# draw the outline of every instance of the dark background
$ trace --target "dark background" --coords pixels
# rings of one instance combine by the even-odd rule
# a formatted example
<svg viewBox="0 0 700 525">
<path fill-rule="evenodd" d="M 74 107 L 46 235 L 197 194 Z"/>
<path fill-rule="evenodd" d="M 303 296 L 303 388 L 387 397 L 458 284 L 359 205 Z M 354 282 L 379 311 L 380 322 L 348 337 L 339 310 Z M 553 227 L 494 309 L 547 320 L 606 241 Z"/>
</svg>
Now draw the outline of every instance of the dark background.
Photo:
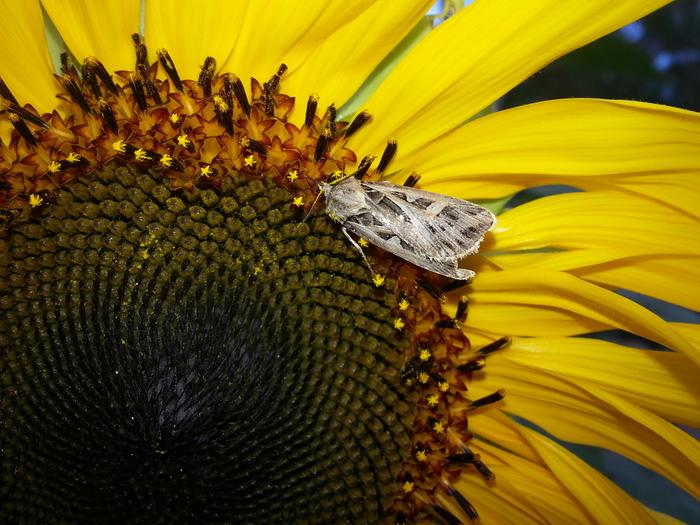
<svg viewBox="0 0 700 525">
<path fill-rule="evenodd" d="M 677 106 L 700 112 L 700 0 L 677 0 L 676 1 L 641 20 L 561 58 L 513 90 L 502 99 L 502 107 L 510 107 L 547 99 L 573 97 L 593 97 L 631 99 Z"/>
</svg>

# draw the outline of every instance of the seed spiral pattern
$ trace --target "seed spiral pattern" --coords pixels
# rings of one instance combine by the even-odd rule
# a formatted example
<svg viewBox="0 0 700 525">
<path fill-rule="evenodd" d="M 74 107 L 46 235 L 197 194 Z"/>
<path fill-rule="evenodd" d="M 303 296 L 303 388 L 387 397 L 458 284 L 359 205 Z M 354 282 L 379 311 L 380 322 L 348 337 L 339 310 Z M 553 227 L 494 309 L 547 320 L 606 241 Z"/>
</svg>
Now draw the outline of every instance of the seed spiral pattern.
<svg viewBox="0 0 700 525">
<path fill-rule="evenodd" d="M 6 352 L 0 371 L 1 522 L 37 523 L 216 523 L 335 522 L 372 523 L 380 519 L 389 499 L 401 490 L 396 471 L 412 452 L 411 435 L 417 395 L 399 380 L 408 338 L 391 325 L 397 300 L 390 280 L 376 288 L 365 265 L 328 219 L 320 216 L 300 225 L 300 211 L 290 206 L 291 193 L 268 180 L 229 172 L 221 188 L 174 192 L 160 175 L 140 167 L 109 165 L 58 190 L 43 216 L 17 225 L 0 240 L 0 345 Z"/>
</svg>

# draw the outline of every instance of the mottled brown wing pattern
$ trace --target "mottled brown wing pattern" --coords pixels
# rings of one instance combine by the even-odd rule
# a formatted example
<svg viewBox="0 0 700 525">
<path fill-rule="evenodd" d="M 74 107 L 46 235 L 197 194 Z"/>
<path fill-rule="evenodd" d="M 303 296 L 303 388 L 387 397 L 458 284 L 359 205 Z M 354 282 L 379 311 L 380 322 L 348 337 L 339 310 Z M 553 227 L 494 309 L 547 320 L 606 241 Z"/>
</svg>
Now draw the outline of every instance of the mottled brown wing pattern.
<svg viewBox="0 0 700 525">
<path fill-rule="evenodd" d="M 432 259 L 443 260 L 459 259 L 476 252 L 483 237 L 495 222 L 495 218 L 489 210 L 468 201 L 409 187 L 399 186 L 386 182 L 367 183 L 363 181 L 362 186 L 374 206 L 372 213 L 375 224 L 382 232 L 381 236 L 389 240 L 393 237 L 398 238 L 405 249 L 423 252 Z"/>
<path fill-rule="evenodd" d="M 489 210 L 468 201 L 385 182 L 364 182 L 348 179 L 336 185 L 325 185 L 327 212 L 339 219 L 344 228 L 364 238 L 369 242 L 425 269 L 457 279 L 469 279 L 474 275 L 473 271 L 458 268 L 459 259 L 476 252 L 484 235 L 495 224 L 495 217 Z"/>
</svg>

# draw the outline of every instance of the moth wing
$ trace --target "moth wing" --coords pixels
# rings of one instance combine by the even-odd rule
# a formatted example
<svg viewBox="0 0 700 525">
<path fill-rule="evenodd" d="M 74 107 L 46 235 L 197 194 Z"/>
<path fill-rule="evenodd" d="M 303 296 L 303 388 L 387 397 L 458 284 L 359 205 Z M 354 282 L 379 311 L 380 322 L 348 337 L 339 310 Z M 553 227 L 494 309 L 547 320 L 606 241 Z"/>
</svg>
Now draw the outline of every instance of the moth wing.
<svg viewBox="0 0 700 525">
<path fill-rule="evenodd" d="M 486 232 L 492 228 L 496 221 L 495 217 L 489 210 L 468 201 L 404 186 L 399 186 L 386 182 L 362 182 L 371 211 L 372 219 L 364 217 L 362 222 L 372 221 L 368 225 L 384 243 L 398 243 L 406 252 L 415 252 L 425 257 L 444 262 L 454 261 L 477 252 L 481 241 Z"/>
<path fill-rule="evenodd" d="M 388 242 L 371 228 L 362 222 L 362 216 L 354 216 L 343 222 L 343 226 L 348 230 L 357 235 L 366 239 L 369 243 L 382 248 L 407 261 L 427 270 L 458 280 L 470 280 L 475 274 L 473 271 L 458 267 L 458 259 L 446 259 L 442 260 L 432 259 L 420 254 L 414 250 L 406 249 L 398 237 L 394 237 Z"/>
</svg>

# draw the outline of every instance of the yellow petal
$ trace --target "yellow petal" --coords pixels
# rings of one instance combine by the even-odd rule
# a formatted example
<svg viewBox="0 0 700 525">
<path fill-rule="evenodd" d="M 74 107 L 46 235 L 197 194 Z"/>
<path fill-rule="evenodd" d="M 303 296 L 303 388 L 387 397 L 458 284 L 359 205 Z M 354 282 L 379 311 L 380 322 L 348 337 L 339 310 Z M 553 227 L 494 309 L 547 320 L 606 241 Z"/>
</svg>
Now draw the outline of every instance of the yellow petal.
<svg viewBox="0 0 700 525">
<path fill-rule="evenodd" d="M 700 295 L 692 284 L 700 282 L 700 254 L 694 255 L 645 256 L 617 261 L 602 265 L 577 270 L 573 273 L 583 279 L 611 288 L 618 288 L 630 290 L 650 296 L 694 310 L 700 310 Z"/>
<path fill-rule="evenodd" d="M 528 504 L 533 508 L 542 523 L 590 523 L 590 517 L 584 512 L 584 506 L 579 503 L 537 454 L 537 464 L 501 448 L 499 439 L 496 446 L 477 438 L 470 442 L 470 448 L 480 455 L 485 464 L 492 469 L 496 477 L 494 486 Z M 472 484 L 479 482 L 474 474 L 468 472 L 463 474 L 458 484 L 471 478 Z M 527 437 L 520 436 L 530 446 Z M 521 426 L 513 423 L 520 433 Z M 482 501 L 478 501 L 479 507 Z"/>
<path fill-rule="evenodd" d="M 622 176 L 596 177 L 566 175 L 548 177 L 539 175 L 528 176 L 524 179 L 515 175 L 493 176 L 487 174 L 482 177 L 473 174 L 445 180 L 433 177 L 420 187 L 429 191 L 455 196 L 469 200 L 494 199 L 509 196 L 527 187 L 535 187 L 548 180 L 587 190 L 602 190 L 640 196 L 660 204 L 675 212 L 680 212 L 690 217 L 700 218 L 700 210 L 697 205 L 700 195 L 697 182 L 699 176 L 694 173 L 664 173 L 636 175 L 626 174 Z M 407 174 L 403 171 L 392 175 L 389 179 L 402 184 Z"/>
<path fill-rule="evenodd" d="M 631 176 L 619 181 L 616 186 L 621 190 L 644 196 L 662 203 L 667 206 L 681 211 L 692 217 L 699 218 L 700 214 L 697 203 L 700 198 L 700 190 L 698 186 L 698 174 L 697 170 L 693 173 L 670 173 L 662 170 L 662 173 L 649 175 Z"/>
<path fill-rule="evenodd" d="M 573 383 L 586 387 L 593 386 L 615 394 L 634 404 L 643 407 L 666 420 L 700 428 L 700 386 L 696 379 L 700 371 L 697 365 L 679 353 L 641 350 L 595 339 L 570 338 L 518 338 L 500 355 L 500 359 L 525 367 L 551 373 Z"/>
<path fill-rule="evenodd" d="M 639 525 L 656 523 L 652 514 L 636 500 L 628 495 L 603 475 L 589 466 L 572 453 L 536 432 L 524 429 L 530 440 L 550 468 L 585 508 L 594 523 Z"/>
<path fill-rule="evenodd" d="M 469 416 L 469 428 L 472 433 L 480 439 L 489 442 L 497 443 L 501 447 L 518 455 L 518 457 L 525 458 L 531 462 L 537 462 L 539 459 L 537 455 L 526 440 L 521 435 L 517 430 L 516 424 L 509 418 L 499 411 L 493 410 L 488 411 L 477 412 Z"/>
<path fill-rule="evenodd" d="M 351 97 L 373 70 L 406 35 L 413 28 L 433 2 L 429 0 L 418 1 L 378 2 L 368 7 L 365 11 L 320 42 L 304 40 L 313 49 L 305 49 L 308 57 L 299 52 L 298 46 L 293 50 L 292 57 L 297 57 L 296 62 L 302 65 L 291 73 L 284 83 L 285 91 L 304 99 L 314 92 L 321 97 L 322 106 L 334 103 L 338 108 Z M 297 113 L 303 112 L 303 104 L 296 104 Z M 288 58 L 290 65 L 294 63 L 294 58 Z"/>
<path fill-rule="evenodd" d="M 695 362 L 700 364 L 700 355 L 697 349 L 676 332 L 666 322 L 641 306 L 623 297 L 565 273 L 534 269 L 478 273 L 471 285 L 472 290 L 469 294 L 470 308 L 465 326 L 492 333 L 515 335 L 572 335 L 612 328 L 618 328 L 641 336 L 682 352 Z"/>
<path fill-rule="evenodd" d="M 685 525 L 685 523 L 673 517 L 663 513 L 655 511 L 652 509 L 647 509 L 653 517 L 655 521 L 659 525 Z"/>
<path fill-rule="evenodd" d="M 410 155 L 404 155 L 391 167 L 420 171 L 422 189 L 451 193 L 459 197 L 480 198 L 495 198 L 510 194 L 516 189 L 547 184 L 565 184 L 587 189 L 623 188 L 631 192 L 638 191 L 650 198 L 676 205 L 687 189 L 694 189 L 697 204 L 697 174 L 700 170 L 700 114 L 665 106 L 633 102 L 586 99 L 568 99 L 537 103 L 495 113 L 475 120 Z M 694 184 L 685 184 L 681 177 L 691 174 Z M 658 194 L 660 189 L 668 191 L 671 195 Z M 691 211 L 699 213 L 697 205 Z"/>
<path fill-rule="evenodd" d="M 104 64 L 108 71 L 125 70 L 133 70 L 135 63 L 135 53 L 131 35 L 139 32 L 140 0 L 76 0 L 68 2 L 64 0 L 41 0 L 44 7 L 73 55 L 81 62 L 87 57 L 95 56 Z"/>
<path fill-rule="evenodd" d="M 644 253 L 649 251 L 642 248 L 619 249 L 609 248 L 607 249 L 586 249 L 562 252 L 544 253 L 516 253 L 493 256 L 488 259 L 504 269 L 539 268 L 567 271 L 587 281 L 611 288 L 630 290 L 695 310 L 700 310 L 700 297 L 688 283 L 700 282 L 700 254 Z"/>
<path fill-rule="evenodd" d="M 15 2 L 5 2 L 3 6 L 3 17 L 6 22 L 0 34 L 0 47 L 4 50 L 0 55 L 0 76 L 8 86 L 20 105 L 31 104 L 40 114 L 53 110 L 56 88 L 52 75 L 53 71 L 47 51 L 42 14 L 38 2 L 30 1 L 17 1 Z"/>
<path fill-rule="evenodd" d="M 674 329 L 679 333 L 687 340 L 696 346 L 700 346 L 700 324 L 682 323 L 671 323 Z"/>
<path fill-rule="evenodd" d="M 700 495 L 700 484 L 696 475 L 700 462 L 700 444 L 685 432 L 648 411 L 636 406 L 613 394 L 591 385 L 575 384 L 557 375 L 508 362 L 507 357 L 497 356 L 488 365 L 484 371 L 475 375 L 470 387 L 470 395 L 477 398 L 492 391 L 495 385 L 505 389 L 506 397 L 501 406 L 503 410 L 532 422 L 560 439 L 609 449 L 621 454 L 662 475 L 693 495 Z"/>
<path fill-rule="evenodd" d="M 145 5 L 145 42 L 154 59 L 157 49 L 165 49 L 171 57 L 181 78 L 194 80 L 198 79 L 201 67 L 206 57 L 213 56 L 220 67 L 228 58 L 236 42 L 249 2 L 224 2 L 213 0 L 182 1 L 178 0 L 148 0 Z"/>
<path fill-rule="evenodd" d="M 367 102 L 366 108 L 376 116 L 372 128 L 355 136 L 354 149 L 364 154 L 379 153 L 388 137 L 398 137 L 401 154 L 408 154 L 457 127 L 506 92 L 553 60 L 622 26 L 666 4 L 669 0 L 589 0 L 585 2 L 563 2 L 559 0 L 481 0 L 474 3 L 438 27 L 418 44 L 392 72 L 387 79 Z"/>
<path fill-rule="evenodd" d="M 284 62 L 289 66 L 291 74 L 311 52 L 336 30 L 352 20 L 371 4 L 371 0 L 363 0 L 356 2 L 317 0 L 308 1 L 301 4 L 284 0 L 273 0 L 265 2 L 248 2 L 246 10 L 240 21 L 236 24 L 238 28 L 233 51 L 221 67 L 226 71 L 232 71 L 242 78 L 252 76 L 261 81 L 267 81 L 277 70 L 280 64 Z"/>
<path fill-rule="evenodd" d="M 464 475 L 452 485 L 474 505 L 480 517 L 479 524 L 484 525 L 506 525 L 511 524 L 540 525 L 544 522 L 538 511 L 535 501 L 526 502 L 518 490 L 506 485 L 506 477 L 503 484 L 499 483 L 488 485 L 472 473 L 471 475 Z M 454 514 L 461 515 L 454 510 L 454 504 L 452 510 Z M 461 523 L 468 523 L 464 518 Z"/>
<path fill-rule="evenodd" d="M 603 247 L 645 250 L 649 253 L 700 253 L 700 223 L 686 215 L 672 212 L 665 206 L 636 196 L 607 192 L 584 192 L 549 196 L 525 204 L 501 214 L 493 234 L 493 243 L 488 248 L 495 251 L 550 248 L 565 249 L 597 248 Z"/>
</svg>

